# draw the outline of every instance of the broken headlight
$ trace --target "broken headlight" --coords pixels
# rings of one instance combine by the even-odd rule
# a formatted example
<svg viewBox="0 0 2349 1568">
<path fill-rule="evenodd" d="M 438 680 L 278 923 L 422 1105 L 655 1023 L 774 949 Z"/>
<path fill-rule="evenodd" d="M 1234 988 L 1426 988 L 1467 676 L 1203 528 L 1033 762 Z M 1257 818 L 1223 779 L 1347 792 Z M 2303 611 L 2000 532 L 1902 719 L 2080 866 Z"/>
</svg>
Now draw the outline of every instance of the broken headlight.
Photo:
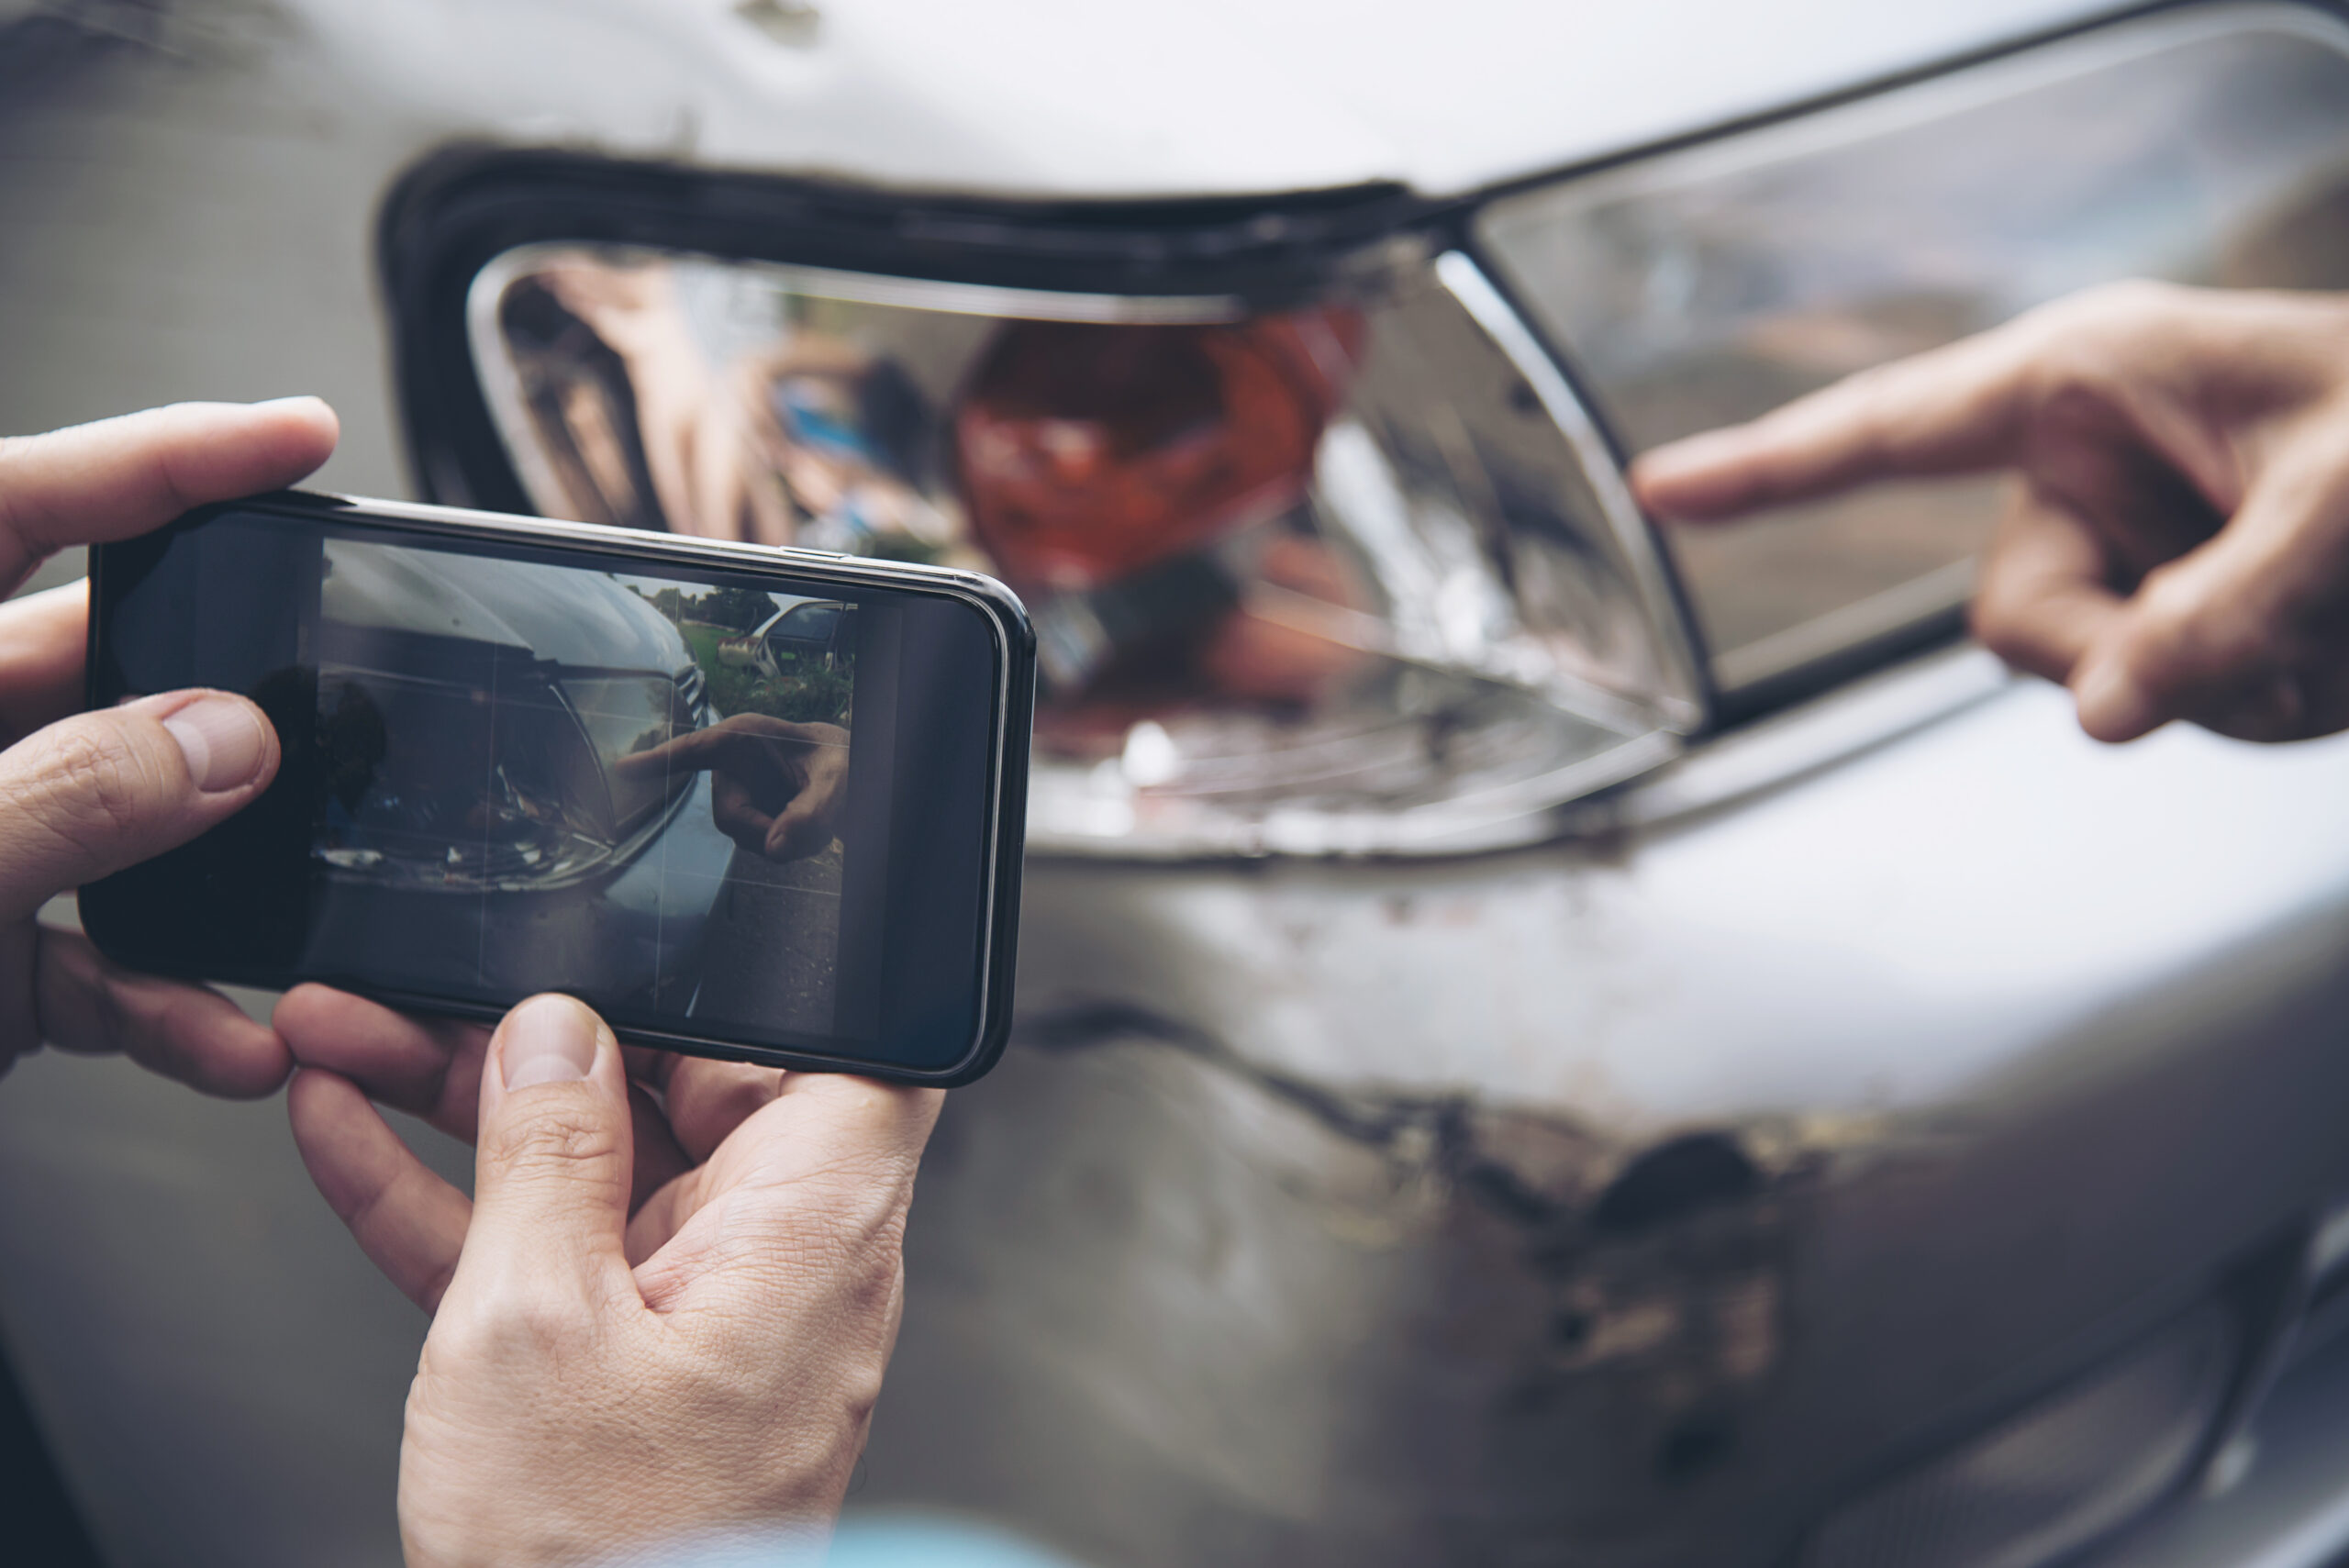
<svg viewBox="0 0 2349 1568">
<path fill-rule="evenodd" d="M 1695 678 L 1648 536 L 1565 385 L 1464 255 L 1386 262 L 1307 300 L 1114 296 L 968 286 L 625 248 L 542 244 L 506 252 L 475 277 L 468 324 L 474 365 L 503 443 L 531 503 L 549 515 L 974 567 L 1010 582 L 1035 616 L 1044 690 L 1037 725 L 1030 841 L 1040 847 L 1148 852 L 1367 851 L 1467 847 L 1535 836 L 1543 809 L 1653 765 L 1698 717 Z"/>
<path fill-rule="evenodd" d="M 315 858 L 336 881 L 450 892 L 542 891 L 565 886 L 624 860 L 684 782 L 622 778 L 609 764 L 701 721 L 694 694 L 666 675 L 607 673 L 566 678 L 539 668 L 500 672 L 493 657 L 474 678 L 450 679 L 327 662 L 319 672 L 317 731 L 325 796 Z"/>
</svg>

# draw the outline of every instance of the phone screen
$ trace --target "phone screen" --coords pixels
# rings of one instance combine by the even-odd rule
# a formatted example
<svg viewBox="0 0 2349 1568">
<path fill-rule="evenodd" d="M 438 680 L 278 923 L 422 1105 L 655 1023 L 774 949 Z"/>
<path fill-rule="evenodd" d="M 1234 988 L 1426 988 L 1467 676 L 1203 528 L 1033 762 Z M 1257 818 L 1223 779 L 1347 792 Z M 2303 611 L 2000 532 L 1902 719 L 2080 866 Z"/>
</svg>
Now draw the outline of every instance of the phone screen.
<svg viewBox="0 0 2349 1568">
<path fill-rule="evenodd" d="M 250 693 L 276 723 L 286 761 L 265 800 L 197 846 L 97 900 L 133 957 L 496 1007 L 540 989 L 571 991 L 636 1030 L 919 1068 L 946 1065 L 970 1045 L 985 974 L 987 786 L 999 655 L 982 615 L 951 598 L 646 559 L 231 510 L 151 540 L 110 548 L 103 573 L 96 695 L 109 702 L 196 684 Z M 206 930 L 148 906 L 164 895 L 204 910 Z"/>
</svg>

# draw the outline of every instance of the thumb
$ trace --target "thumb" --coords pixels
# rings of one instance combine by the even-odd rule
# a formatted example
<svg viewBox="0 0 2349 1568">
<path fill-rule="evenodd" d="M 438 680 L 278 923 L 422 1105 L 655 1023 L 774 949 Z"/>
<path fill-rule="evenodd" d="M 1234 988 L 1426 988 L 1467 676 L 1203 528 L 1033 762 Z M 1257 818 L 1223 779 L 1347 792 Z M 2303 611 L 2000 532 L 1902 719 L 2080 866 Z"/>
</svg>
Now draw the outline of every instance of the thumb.
<svg viewBox="0 0 2349 1568">
<path fill-rule="evenodd" d="M 2349 462 L 2330 448 L 2305 453 L 2261 476 L 2239 511 L 2207 542 L 2149 573 L 2133 596 L 2083 656 L 2071 680 L 2084 729 L 2108 742 L 2132 740 L 2173 718 L 2185 718 L 2237 739 L 2277 741 L 2321 732 L 2339 723 L 2337 716 L 2311 711 L 2306 695 L 2339 661 L 2340 628 L 2349 624 Z"/>
<path fill-rule="evenodd" d="M 280 753 L 276 735 L 258 707 L 243 697 L 217 692 L 182 692 L 144 698 L 114 709 L 76 715 L 45 727 L 0 754 L 0 920 L 22 919 L 59 892 L 91 882 L 189 840 L 253 800 L 276 773 Z"/>
<path fill-rule="evenodd" d="M 623 1065 L 616 1038 L 590 1008 L 568 996 L 542 994 L 511 1009 L 492 1038 L 481 1084 L 473 1211 L 449 1296 L 456 1300 L 483 1292 L 509 1302 L 517 1293 L 600 1302 L 629 1275 L 623 1245 L 632 1168 L 631 1117 Z"/>
</svg>

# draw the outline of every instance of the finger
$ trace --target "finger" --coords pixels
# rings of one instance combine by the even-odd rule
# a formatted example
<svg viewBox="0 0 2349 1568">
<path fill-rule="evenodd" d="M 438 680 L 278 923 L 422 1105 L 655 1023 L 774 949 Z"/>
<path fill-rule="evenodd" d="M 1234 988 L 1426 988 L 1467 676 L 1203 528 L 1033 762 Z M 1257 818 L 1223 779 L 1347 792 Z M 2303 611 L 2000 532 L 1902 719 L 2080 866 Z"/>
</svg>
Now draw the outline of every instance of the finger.
<svg viewBox="0 0 2349 1568">
<path fill-rule="evenodd" d="M 831 842 L 847 777 L 845 743 L 826 742 L 810 751 L 806 767 L 807 784 L 778 813 L 765 840 L 765 852 L 770 859 L 785 861 L 820 854 Z"/>
<path fill-rule="evenodd" d="M 693 1162 L 680 1146 L 666 1120 L 662 1108 L 645 1090 L 631 1081 L 629 1094 L 633 1151 L 629 1210 L 631 1215 L 660 1188 L 692 1168 Z"/>
<path fill-rule="evenodd" d="M 692 456 L 695 514 L 701 523 L 700 532 L 733 540 L 751 537 L 746 515 L 748 499 L 742 479 L 743 465 L 752 460 L 724 401 L 730 390 L 719 384 L 711 388 L 701 413 Z"/>
<path fill-rule="evenodd" d="M 2024 338 L 2009 327 L 1857 374 L 1748 424 L 1706 433 L 1653 450 L 1633 462 L 1630 479 L 1642 506 L 1657 516 L 1685 520 L 1715 519 L 1824 495 L 1884 477 L 1948 474 L 2000 466 L 2012 459 L 2032 377 Z"/>
<path fill-rule="evenodd" d="M 657 503 L 672 533 L 699 534 L 692 507 L 690 477 L 693 409 L 698 398 L 690 388 L 675 395 L 662 382 L 669 372 L 665 365 L 639 359 L 629 366 L 631 386 L 639 397 L 640 442 Z"/>
<path fill-rule="evenodd" d="M 631 777 L 673 770 L 696 772 L 718 765 L 730 733 L 721 724 L 690 730 L 645 750 L 620 758 L 616 764 L 617 771 Z"/>
<path fill-rule="evenodd" d="M 83 703 L 87 612 L 87 579 L 22 596 L 0 606 L 0 745 L 11 744 L 28 733 L 80 710 Z"/>
<path fill-rule="evenodd" d="M 696 1163 L 705 1161 L 744 1122 L 780 1095 L 787 1074 L 781 1070 L 707 1059 L 671 1056 L 674 1064 L 667 1073 L 662 1086 L 668 1123 L 684 1152 Z"/>
<path fill-rule="evenodd" d="M 2210 541 L 2149 575 L 2121 614 L 2082 660 L 2073 683 L 2083 728 L 2100 740 L 2130 740 L 2179 717 L 2244 740 L 2283 740 L 2321 732 L 2331 721 L 2309 704 L 2314 665 L 2338 657 L 2349 615 L 2349 463 L 2327 441 L 2264 473 L 2236 516 Z"/>
<path fill-rule="evenodd" d="M 668 1240 L 682 1218 L 699 1206 L 698 1165 L 740 1123 L 776 1096 L 784 1075 L 780 1071 L 692 1057 L 650 1048 L 622 1048 L 630 1075 L 637 1153 L 625 1250 L 630 1264 L 640 1262 Z M 656 1108 L 649 1093 L 640 1085 L 661 1090 L 662 1105 Z"/>
<path fill-rule="evenodd" d="M 427 1168 L 384 1119 L 357 1084 L 327 1071 L 306 1068 L 296 1074 L 288 1093 L 288 1112 L 296 1146 L 316 1186 L 367 1256 L 401 1291 L 429 1313 L 436 1310 L 457 1266 L 467 1235 L 472 1206 L 462 1193 Z"/>
<path fill-rule="evenodd" d="M 312 396 L 249 405 L 192 403 L 175 405 L 37 436 L 0 440 L 0 583 L 13 588 L 42 559 L 66 545 L 125 539 L 153 529 L 195 506 L 291 485 L 322 464 L 335 445 L 339 425 L 328 406 Z"/>
<path fill-rule="evenodd" d="M 571 997 L 549 995 L 530 998 L 510 1011 L 493 1037 L 483 1079 L 473 1222 L 451 1292 L 507 1304 L 517 1297 L 602 1308 L 627 1286 L 623 1238 L 631 1195 L 631 1117 L 629 1095 L 618 1042 L 593 1011 Z"/>
<path fill-rule="evenodd" d="M 2012 666 L 2059 683 L 2067 682 L 2084 652 L 2121 613 L 2121 599 L 2109 585 L 2112 568 L 2107 544 L 2092 526 L 2073 510 L 2032 485 L 2018 483 L 2010 490 L 2004 513 L 1986 553 L 1972 613 L 1974 630 L 1982 642 Z"/>
<path fill-rule="evenodd" d="M 39 1038 L 71 1053 L 117 1053 L 206 1094 L 233 1098 L 264 1097 L 284 1084 L 295 1064 L 284 1040 L 226 997 L 201 986 L 135 973 L 112 964 L 81 934 L 40 929 L 35 971 L 35 1010 Z"/>
<path fill-rule="evenodd" d="M 712 814 L 714 825 L 741 848 L 754 854 L 763 854 L 775 818 L 758 807 L 751 791 L 731 776 L 721 773 L 715 777 L 712 795 Z"/>
<path fill-rule="evenodd" d="M 773 820 L 761 848 L 764 858 L 780 862 L 816 856 L 828 849 L 832 838 L 832 801 L 829 798 L 816 798 L 812 791 L 802 791 Z"/>
<path fill-rule="evenodd" d="M 302 984 L 284 995 L 272 1017 L 274 1029 L 300 1065 L 325 1069 L 355 1083 L 369 1097 L 421 1118 L 440 1130 L 471 1142 L 477 1130 L 479 1084 L 491 1031 L 482 1026 L 458 1020 L 413 1018 L 357 996 L 317 984 Z"/>
<path fill-rule="evenodd" d="M 776 1098 L 743 1122 L 700 1169 L 659 1192 L 638 1216 L 639 1252 L 662 1225 L 675 1231 L 636 1269 L 646 1303 L 660 1311 L 674 1306 L 708 1272 L 712 1258 L 845 1256 L 877 1240 L 893 1241 L 906 1213 L 919 1157 L 944 1100 L 943 1091 L 892 1085 L 841 1074 L 785 1074 Z"/>
<path fill-rule="evenodd" d="M 254 799 L 276 772 L 280 752 L 275 734 L 257 706 L 242 697 L 222 693 L 182 692 L 146 698 L 111 710 L 77 715 L 44 728 L 0 753 L 0 795 L 11 807 L 0 822 L 0 921 L 26 917 L 59 891 L 86 884 L 191 840 Z"/>
<path fill-rule="evenodd" d="M 673 1306 L 691 1276 L 695 1261 L 683 1245 L 664 1257 L 662 1252 L 675 1243 L 679 1232 L 703 1206 L 708 1188 L 707 1167 L 690 1167 L 642 1196 L 630 1218 L 624 1238 L 625 1254 L 646 1295 L 647 1304 L 660 1311 Z M 659 1258 L 659 1266 L 648 1272 L 644 1266 Z"/>
<path fill-rule="evenodd" d="M 759 454 L 754 453 L 745 460 L 754 466 L 748 482 L 752 542 L 772 547 L 788 547 L 796 535 L 791 507 L 776 475 Z"/>
</svg>

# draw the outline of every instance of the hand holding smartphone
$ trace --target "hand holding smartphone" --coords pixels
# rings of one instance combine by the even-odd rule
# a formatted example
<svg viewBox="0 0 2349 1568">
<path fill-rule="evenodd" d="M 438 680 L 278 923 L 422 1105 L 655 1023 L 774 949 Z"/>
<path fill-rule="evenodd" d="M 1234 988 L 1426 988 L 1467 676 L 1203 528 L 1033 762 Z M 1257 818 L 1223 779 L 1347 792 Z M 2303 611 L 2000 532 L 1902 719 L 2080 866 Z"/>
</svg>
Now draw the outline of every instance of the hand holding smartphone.
<svg viewBox="0 0 2349 1568">
<path fill-rule="evenodd" d="M 95 706 L 195 684 L 250 694 L 276 725 L 285 762 L 261 800 L 190 845 L 83 889 L 83 920 L 105 953 L 151 973 L 279 987 L 316 980 L 405 1007 L 492 1019 L 529 993 L 563 990 L 594 1005 L 625 1040 L 696 1053 L 944 1084 L 967 1082 L 991 1066 L 1008 1031 L 1033 681 L 1033 636 L 1010 593 L 974 574 L 551 522 L 287 493 L 198 509 L 160 532 L 94 553 L 88 699 Z"/>
</svg>

